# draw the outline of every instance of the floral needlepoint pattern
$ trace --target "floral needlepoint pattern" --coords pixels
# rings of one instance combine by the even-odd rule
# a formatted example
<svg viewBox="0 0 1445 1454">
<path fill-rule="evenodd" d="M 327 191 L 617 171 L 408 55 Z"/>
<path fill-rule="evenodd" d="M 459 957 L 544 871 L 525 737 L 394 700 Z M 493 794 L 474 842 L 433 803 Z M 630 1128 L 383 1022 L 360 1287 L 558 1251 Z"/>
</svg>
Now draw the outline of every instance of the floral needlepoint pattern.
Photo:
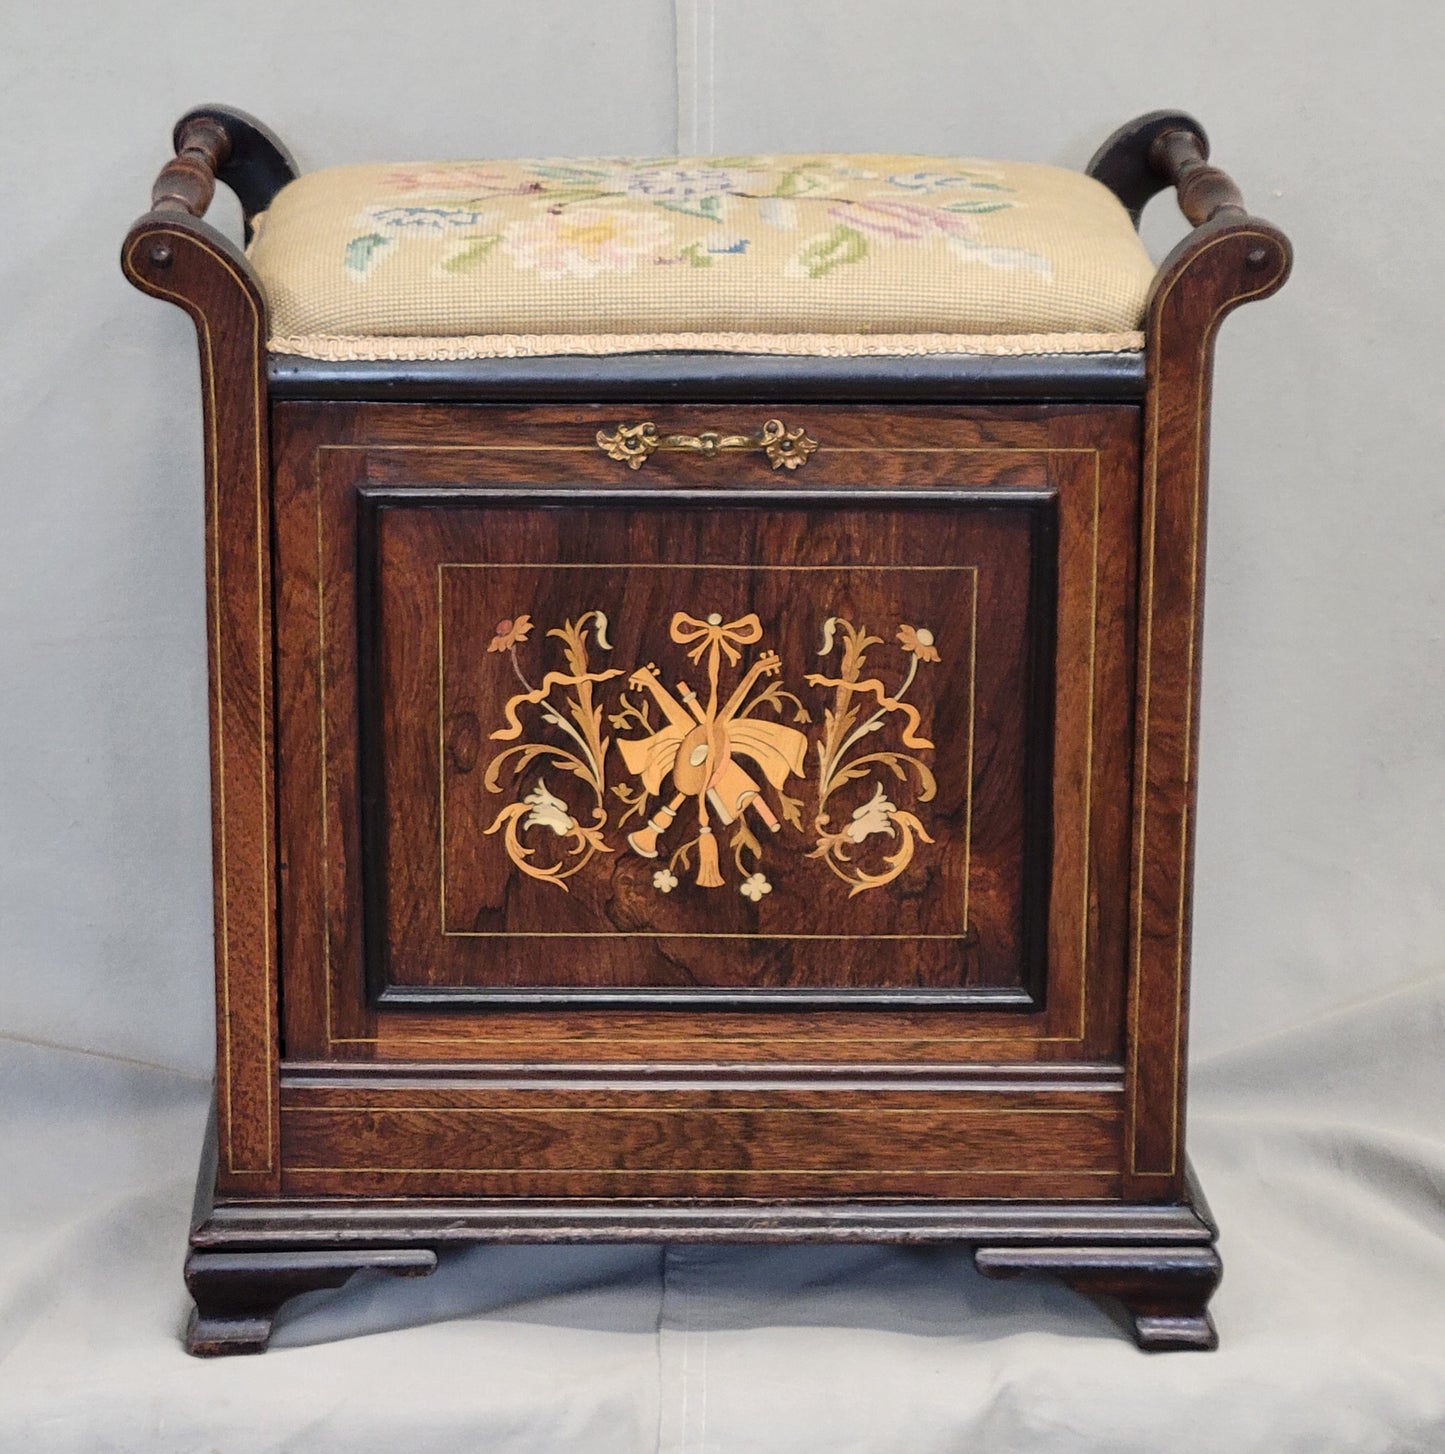
<svg viewBox="0 0 1445 1454">
<path fill-rule="evenodd" d="M 999 243 L 988 235 L 992 217 L 1029 205 L 998 169 L 985 166 L 896 169 L 858 166 L 854 157 L 757 157 L 660 161 L 616 159 L 421 164 L 380 169 L 374 197 L 352 214 L 357 225 L 344 245 L 343 269 L 355 280 L 365 280 L 401 243 L 414 250 L 452 238 L 460 241 L 432 265 L 433 274 L 531 272 L 559 280 L 631 273 L 644 266 L 681 263 L 702 271 L 747 263 L 748 274 L 817 281 L 872 260 L 878 247 L 928 249 L 943 243 L 958 257 L 1004 271 L 1028 267 L 1047 277 L 1052 265 L 1045 254 Z M 749 260 L 758 233 L 770 234 L 770 262 L 757 269 Z"/>
<path fill-rule="evenodd" d="M 488 652 L 507 652 L 507 665 L 494 668 L 509 692 L 491 740 L 509 744 L 488 762 L 482 780 L 486 792 L 513 796 L 484 832 L 501 835 L 507 856 L 524 875 L 562 888 L 600 854 L 629 853 L 650 863 L 652 889 L 666 896 L 678 891 L 687 872 L 698 890 L 724 886 L 731 866 L 741 896 L 756 905 L 775 887 L 762 866 L 777 835 L 807 859 L 822 861 L 853 895 L 879 888 L 904 874 L 921 844 L 935 841 L 921 819 L 899 802 L 928 803 L 937 794 L 922 713 L 907 697 L 922 663 L 942 660 L 931 629 L 902 623 L 894 631 L 905 661 L 868 675 L 868 654 L 885 640 L 840 615 L 822 622 L 820 658 L 841 657 L 835 670 L 806 674 L 806 687 L 826 696 L 812 708 L 783 682 L 784 663 L 777 650 L 759 647 L 766 633 L 757 613 L 730 619 L 722 611 L 674 612 L 667 633 L 691 670 L 646 663 L 626 674 L 626 691 L 612 685 L 625 668 L 593 669 L 589 646 L 611 653 L 608 616 L 595 607 L 543 634 L 541 663 L 522 660 L 532 621 L 525 613 L 499 621 Z M 563 797 L 566 782 L 580 782 L 591 795 L 590 822 Z M 803 817 L 807 793 L 812 794 L 811 828 Z M 811 790 L 804 781 L 815 763 Z"/>
<path fill-rule="evenodd" d="M 505 619 L 497 624 L 496 631 L 487 649 L 491 652 L 499 652 L 509 650 L 525 641 L 531 629 L 530 617 L 524 614 L 514 619 Z"/>
<path fill-rule="evenodd" d="M 1051 166 L 904 155 L 801 154 L 679 158 L 513 159 L 328 168 L 299 178 L 277 193 L 247 252 L 266 289 L 272 351 L 326 358 L 498 357 L 627 352 L 631 339 L 728 339 L 696 347 L 767 353 L 1092 352 L 1136 349 L 1155 269 L 1119 199 L 1093 177 Z M 448 340 L 438 353 L 427 339 Z"/>
<path fill-rule="evenodd" d="M 649 258 L 670 241 L 672 230 L 665 220 L 653 214 L 580 207 L 559 213 L 545 212 L 530 219 L 508 223 L 502 233 L 501 251 L 519 268 L 535 268 L 546 274 L 586 277 L 609 271 L 629 271 L 645 258 Z"/>
</svg>

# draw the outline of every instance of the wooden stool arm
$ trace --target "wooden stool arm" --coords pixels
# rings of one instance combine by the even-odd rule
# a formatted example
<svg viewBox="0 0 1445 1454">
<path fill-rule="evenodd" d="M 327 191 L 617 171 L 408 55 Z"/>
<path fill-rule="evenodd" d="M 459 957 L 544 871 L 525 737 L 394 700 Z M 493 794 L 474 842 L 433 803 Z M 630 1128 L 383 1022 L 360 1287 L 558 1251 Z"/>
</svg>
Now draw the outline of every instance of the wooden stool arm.
<svg viewBox="0 0 1445 1454">
<path fill-rule="evenodd" d="M 1229 175 L 1209 162 L 1210 144 L 1202 125 L 1183 112 L 1157 111 L 1138 117 L 1118 129 L 1103 143 L 1085 169 L 1087 174 L 1109 187 L 1125 206 L 1137 225 L 1142 209 L 1153 196 L 1171 186 L 1176 189 L 1180 209 L 1195 229 L 1220 217 L 1242 219 L 1247 215 L 1241 191 Z"/>
<path fill-rule="evenodd" d="M 213 199 L 217 180 L 229 186 L 241 202 L 248 242 L 255 216 L 266 208 L 280 188 L 297 176 L 298 168 L 281 140 L 258 120 L 233 108 L 211 105 L 192 109 L 177 122 L 173 135 L 176 154 L 161 170 L 152 189 L 152 209 L 157 212 L 182 213 L 198 219 L 204 216 Z"/>
<path fill-rule="evenodd" d="M 193 217 L 203 217 L 213 200 L 217 173 L 230 154 L 231 145 L 229 136 L 222 125 L 212 117 L 196 116 L 177 132 L 176 155 L 160 170 L 151 192 L 152 210 L 160 212 L 181 212 Z"/>
<path fill-rule="evenodd" d="M 188 238 L 226 264 L 217 278 L 223 293 L 230 284 L 239 285 L 264 315 L 264 293 L 242 249 L 203 220 L 214 198 L 218 181 L 232 189 L 242 206 L 247 244 L 251 240 L 255 217 L 269 206 L 276 193 L 297 175 L 297 166 L 281 140 L 258 120 L 234 108 L 208 104 L 189 111 L 176 123 L 173 134 L 175 156 L 162 167 L 151 190 L 151 209 L 132 226 L 123 251 L 123 268 L 137 288 L 194 310 L 216 306 L 210 279 L 204 287 L 186 271 L 170 273 L 180 241 Z"/>
<path fill-rule="evenodd" d="M 1208 142 L 1197 132 L 1182 128 L 1171 128 L 1160 133 L 1149 146 L 1150 165 L 1177 189 L 1177 199 L 1181 210 L 1193 226 L 1198 227 L 1224 213 L 1245 214 L 1243 197 L 1236 183 L 1222 170 L 1208 163 Z"/>
</svg>

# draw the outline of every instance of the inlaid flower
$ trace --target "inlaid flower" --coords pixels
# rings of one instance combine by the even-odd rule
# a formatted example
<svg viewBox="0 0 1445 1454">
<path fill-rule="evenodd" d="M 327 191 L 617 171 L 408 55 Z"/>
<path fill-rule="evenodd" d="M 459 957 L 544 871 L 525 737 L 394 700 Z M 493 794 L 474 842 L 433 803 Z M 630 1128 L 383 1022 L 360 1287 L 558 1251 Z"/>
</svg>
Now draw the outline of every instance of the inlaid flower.
<svg viewBox="0 0 1445 1454">
<path fill-rule="evenodd" d="M 653 875 L 653 885 L 660 892 L 665 894 L 669 893 L 679 885 L 679 878 L 666 868 L 655 871 Z"/>
<path fill-rule="evenodd" d="M 525 641 L 532 627 L 529 615 L 523 614 L 514 619 L 508 618 L 497 623 L 494 635 L 488 647 L 488 652 L 499 652 L 508 650 Z"/>
<path fill-rule="evenodd" d="M 536 269 L 550 276 L 590 277 L 603 272 L 629 272 L 642 258 L 652 257 L 672 239 L 670 223 L 652 211 L 634 212 L 613 208 L 579 206 L 558 212 L 547 211 L 529 219 L 510 222 L 503 231 L 501 248 L 518 268 Z"/>
<path fill-rule="evenodd" d="M 522 830 L 537 826 L 549 828 L 558 836 L 570 834 L 577 826 L 569 811 L 566 803 L 548 790 L 544 779 L 539 779 L 538 786 L 521 800 L 531 810 L 522 821 Z"/>
<path fill-rule="evenodd" d="M 897 809 L 896 805 L 887 798 L 881 785 L 875 786 L 875 794 L 869 801 L 854 811 L 850 822 L 843 830 L 844 837 L 856 844 L 862 844 L 867 837 L 881 833 L 893 838 L 897 834 L 891 820 Z"/>
<path fill-rule="evenodd" d="M 941 659 L 935 644 L 934 632 L 927 628 L 915 628 L 904 623 L 897 632 L 897 640 L 904 650 L 911 653 L 920 661 L 937 662 Z"/>
<path fill-rule="evenodd" d="M 758 903 L 764 896 L 772 891 L 772 885 L 761 872 L 755 872 L 744 879 L 740 886 L 740 893 L 754 903 Z"/>
</svg>

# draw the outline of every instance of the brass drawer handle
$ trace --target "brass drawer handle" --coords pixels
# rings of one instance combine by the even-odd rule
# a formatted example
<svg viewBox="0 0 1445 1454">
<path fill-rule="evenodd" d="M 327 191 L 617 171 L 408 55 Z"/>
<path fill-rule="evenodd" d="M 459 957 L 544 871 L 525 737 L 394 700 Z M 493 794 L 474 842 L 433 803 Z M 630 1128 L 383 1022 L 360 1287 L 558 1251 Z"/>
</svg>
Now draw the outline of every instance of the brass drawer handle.
<svg viewBox="0 0 1445 1454">
<path fill-rule="evenodd" d="M 763 452 L 773 467 L 794 470 L 804 465 L 820 445 L 800 427 L 789 430 L 781 419 L 771 419 L 751 435 L 724 435 L 712 430 L 695 435 L 677 434 L 660 436 L 655 423 L 651 421 L 620 425 L 614 432 L 597 431 L 597 445 L 612 459 L 625 462 L 633 470 L 640 469 L 655 451 L 690 451 L 711 458 L 725 451 Z"/>
</svg>

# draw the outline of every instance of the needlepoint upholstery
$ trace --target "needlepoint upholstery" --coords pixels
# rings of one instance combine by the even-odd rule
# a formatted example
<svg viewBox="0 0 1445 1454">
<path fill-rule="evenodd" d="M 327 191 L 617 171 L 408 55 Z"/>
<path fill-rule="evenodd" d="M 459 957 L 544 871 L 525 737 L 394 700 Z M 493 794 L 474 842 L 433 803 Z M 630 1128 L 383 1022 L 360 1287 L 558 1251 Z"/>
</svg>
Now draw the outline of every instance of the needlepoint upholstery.
<svg viewBox="0 0 1445 1454">
<path fill-rule="evenodd" d="M 336 167 L 309 174 L 285 186 L 260 220 L 249 254 L 269 300 L 272 351 L 324 358 L 453 358 L 696 348 L 762 353 L 844 354 L 1101 352 L 1142 348 L 1142 318 L 1155 270 L 1121 204 L 1105 187 L 1083 174 L 1049 166 L 921 156 L 808 154 L 667 159 L 509 160 Z"/>
</svg>

